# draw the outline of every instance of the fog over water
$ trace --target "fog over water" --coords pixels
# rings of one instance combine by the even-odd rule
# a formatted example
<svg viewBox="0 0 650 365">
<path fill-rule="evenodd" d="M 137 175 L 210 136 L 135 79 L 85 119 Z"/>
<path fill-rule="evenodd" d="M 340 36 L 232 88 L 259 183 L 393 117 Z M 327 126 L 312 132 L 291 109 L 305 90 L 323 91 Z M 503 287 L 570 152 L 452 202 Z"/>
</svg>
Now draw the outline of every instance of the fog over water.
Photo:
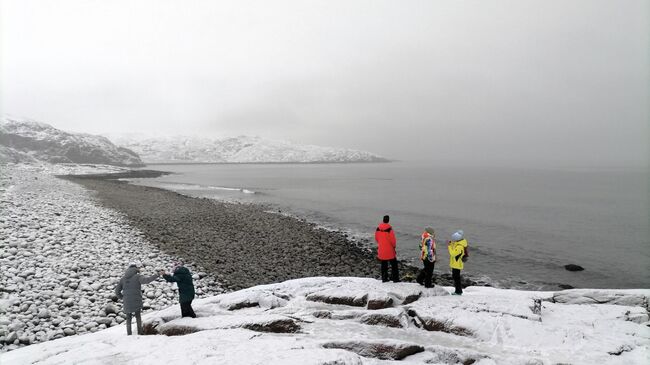
<svg viewBox="0 0 650 365">
<path fill-rule="evenodd" d="M 389 1 L 173 1 L 169 0 L 95 1 L 0 0 L 0 108 L 3 113 L 34 118 L 65 130 L 95 133 L 183 134 L 220 137 L 243 134 L 367 150 L 394 159 L 470 165 L 596 166 L 648 166 L 649 74 L 649 6 L 647 1 Z"/>
</svg>

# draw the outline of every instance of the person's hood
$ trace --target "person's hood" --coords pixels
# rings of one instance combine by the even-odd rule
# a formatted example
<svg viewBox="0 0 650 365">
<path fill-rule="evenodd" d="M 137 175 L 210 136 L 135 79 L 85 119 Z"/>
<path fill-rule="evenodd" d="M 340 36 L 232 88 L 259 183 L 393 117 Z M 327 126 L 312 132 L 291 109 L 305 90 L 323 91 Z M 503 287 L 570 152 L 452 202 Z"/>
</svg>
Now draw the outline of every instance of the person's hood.
<svg viewBox="0 0 650 365">
<path fill-rule="evenodd" d="M 468 245 L 468 243 L 466 239 L 462 239 L 462 240 L 454 242 L 454 244 L 464 246 L 462 247 L 467 247 Z"/>
<path fill-rule="evenodd" d="M 128 267 L 124 274 L 124 278 L 128 279 L 129 278 L 133 277 L 134 275 L 138 274 L 138 268 L 135 266 L 131 266 L 129 267 Z"/>
<path fill-rule="evenodd" d="M 390 224 L 386 223 L 380 223 L 378 227 L 379 229 L 384 231 L 390 228 L 392 228 L 392 226 Z"/>
<path fill-rule="evenodd" d="M 186 267 L 182 266 L 177 268 L 176 269 L 174 272 L 175 275 L 191 275 L 190 271 Z"/>
<path fill-rule="evenodd" d="M 452 234 L 451 239 L 452 241 L 456 241 L 456 242 L 460 241 L 464 239 L 464 233 L 462 230 L 458 230 Z"/>
</svg>

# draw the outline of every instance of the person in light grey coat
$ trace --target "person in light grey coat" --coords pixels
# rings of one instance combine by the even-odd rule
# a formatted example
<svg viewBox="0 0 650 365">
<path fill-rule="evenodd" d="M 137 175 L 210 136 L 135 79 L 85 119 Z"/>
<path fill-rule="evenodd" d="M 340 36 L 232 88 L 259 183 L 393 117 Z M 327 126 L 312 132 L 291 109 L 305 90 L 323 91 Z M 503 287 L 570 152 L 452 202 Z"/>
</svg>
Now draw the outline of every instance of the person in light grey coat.
<svg viewBox="0 0 650 365">
<path fill-rule="evenodd" d="M 127 331 L 127 335 L 132 335 L 132 328 L 131 326 L 133 313 L 135 314 L 137 326 L 137 331 L 138 335 L 143 335 L 143 330 L 141 318 L 141 312 L 143 305 L 142 292 L 141 285 L 150 283 L 157 279 L 160 275 L 156 274 L 149 276 L 143 276 L 139 274 L 142 264 L 139 262 L 132 262 L 128 267 L 115 289 L 115 293 L 118 298 L 123 300 L 123 310 L 126 315 Z"/>
</svg>

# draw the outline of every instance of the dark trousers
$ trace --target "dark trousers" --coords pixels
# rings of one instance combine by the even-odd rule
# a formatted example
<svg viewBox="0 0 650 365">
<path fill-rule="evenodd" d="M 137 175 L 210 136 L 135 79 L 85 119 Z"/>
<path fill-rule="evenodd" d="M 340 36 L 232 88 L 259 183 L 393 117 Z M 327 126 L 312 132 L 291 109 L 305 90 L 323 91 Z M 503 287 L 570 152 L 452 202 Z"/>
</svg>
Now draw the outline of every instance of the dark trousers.
<svg viewBox="0 0 650 365">
<path fill-rule="evenodd" d="M 138 336 L 143 334 L 143 330 L 141 316 L 141 311 L 139 310 L 133 313 L 127 313 L 126 315 L 127 335 L 132 335 L 132 317 L 134 313 L 135 315 L 137 328 L 137 332 Z"/>
<path fill-rule="evenodd" d="M 180 304 L 182 317 L 189 317 L 196 318 L 196 315 L 191 305 L 192 301 L 188 301 L 190 302 L 181 302 Z"/>
<path fill-rule="evenodd" d="M 452 276 L 454 283 L 455 289 L 455 293 L 458 294 L 462 294 L 461 277 L 461 270 L 457 269 L 452 269 Z"/>
<path fill-rule="evenodd" d="M 388 265 L 390 262 L 391 268 L 391 280 L 394 282 L 399 282 L 398 262 L 396 258 L 389 260 L 380 260 L 381 264 L 381 272 L 382 280 L 383 282 L 387 282 L 389 280 L 388 275 Z"/>
<path fill-rule="evenodd" d="M 419 284 L 423 285 L 428 288 L 433 287 L 433 274 L 435 262 L 431 262 L 428 259 L 422 260 L 423 264 L 423 270 L 420 271 L 416 279 Z"/>
</svg>

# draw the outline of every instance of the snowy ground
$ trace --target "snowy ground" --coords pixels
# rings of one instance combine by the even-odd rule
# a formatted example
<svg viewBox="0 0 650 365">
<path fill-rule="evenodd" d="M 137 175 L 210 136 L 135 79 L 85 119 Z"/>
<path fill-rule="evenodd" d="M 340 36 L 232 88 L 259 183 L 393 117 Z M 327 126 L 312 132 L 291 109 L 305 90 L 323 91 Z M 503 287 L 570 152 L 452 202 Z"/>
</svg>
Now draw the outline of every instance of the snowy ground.
<svg viewBox="0 0 650 365">
<path fill-rule="evenodd" d="M 176 307 L 149 314 L 144 318 L 148 335 L 127 337 L 123 325 L 88 335 L 51 341 L 3 354 L 0 358 L 1 363 L 20 364 L 123 363 L 128 364 L 214 364 L 386 364 L 399 362 L 411 364 L 648 364 L 650 333 L 648 319 L 648 302 L 650 290 L 571 290 L 560 292 L 530 292 L 480 287 L 470 287 L 462 297 L 448 295 L 452 288 L 425 289 L 412 283 L 386 283 L 366 278 L 320 278 L 300 279 L 252 288 L 195 301 L 196 319 L 180 318 Z"/>
<path fill-rule="evenodd" d="M 74 174 L 120 172 L 126 169 L 112 166 L 82 165 L 19 165 L 1 165 L 0 186 L 0 286 L 0 352 L 43 341 L 96 331 L 122 323 L 121 303 L 113 299 L 113 289 L 130 261 L 139 260 L 145 264 L 144 274 L 154 273 L 158 268 L 168 270 L 176 259 L 157 250 L 144 239 L 142 233 L 128 226 L 124 218 L 114 211 L 106 209 L 95 203 L 87 191 L 76 184 L 54 177 L 53 174 Z M 176 303 L 178 297 L 174 287 L 161 279 L 145 287 L 145 307 L 153 309 L 165 308 Z M 223 292 L 213 279 L 201 273 L 201 280 L 196 280 L 199 296 Z M 189 265 L 190 269 L 198 274 L 202 269 Z"/>
</svg>

